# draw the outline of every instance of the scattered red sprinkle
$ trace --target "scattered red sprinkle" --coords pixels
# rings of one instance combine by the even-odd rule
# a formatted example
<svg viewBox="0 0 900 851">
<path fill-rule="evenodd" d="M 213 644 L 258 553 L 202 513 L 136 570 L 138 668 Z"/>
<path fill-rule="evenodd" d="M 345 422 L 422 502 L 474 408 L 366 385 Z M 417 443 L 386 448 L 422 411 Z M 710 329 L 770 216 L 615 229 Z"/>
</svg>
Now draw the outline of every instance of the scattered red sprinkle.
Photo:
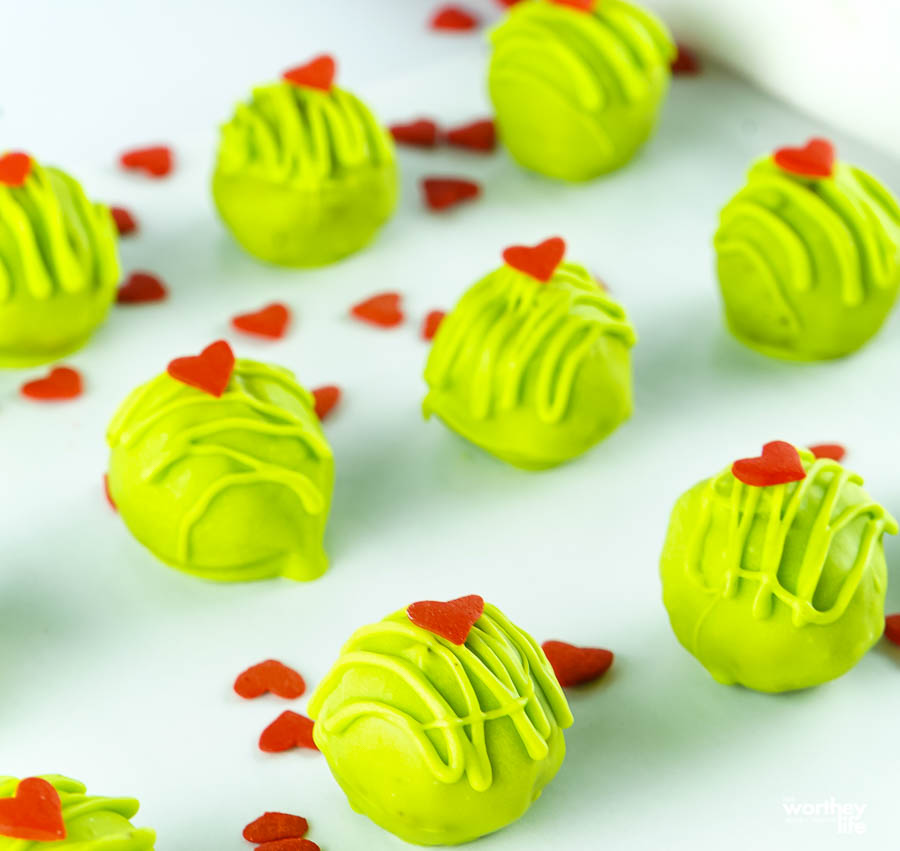
<svg viewBox="0 0 900 851">
<path fill-rule="evenodd" d="M 50 842 L 65 839 L 67 834 L 63 818 L 61 801 L 58 792 L 49 782 L 41 778 L 34 777 L 24 779 L 19 783 L 14 797 L 0 799 L 0 836 L 36 842 Z"/>
<path fill-rule="evenodd" d="M 121 154 L 120 161 L 123 167 L 129 170 L 141 171 L 151 177 L 158 178 L 166 176 L 174 169 L 174 156 L 172 150 L 167 146 L 152 146 L 132 150 Z"/>
<path fill-rule="evenodd" d="M 534 246 L 517 245 L 507 248 L 502 255 L 505 263 L 513 268 L 534 278 L 543 283 L 549 282 L 565 256 L 566 244 L 561 237 L 552 237 Z"/>
<path fill-rule="evenodd" d="M 292 68 L 285 71 L 282 76 L 284 80 L 300 87 L 311 88 L 327 92 L 331 91 L 336 73 L 336 62 L 330 55 L 320 55 L 309 62 Z"/>
<path fill-rule="evenodd" d="M 740 481 L 750 486 L 759 487 L 778 485 L 801 480 L 807 476 L 797 449 L 792 445 L 783 441 L 774 441 L 764 445 L 761 457 L 741 459 L 732 464 L 732 473 Z"/>
<path fill-rule="evenodd" d="M 291 838 L 289 839 L 279 840 L 262 844 L 257 847 L 256 851 L 320 851 L 320 847 L 313 841 L 303 838 Z"/>
<path fill-rule="evenodd" d="M 176 380 L 214 396 L 220 398 L 228 386 L 234 367 L 235 359 L 232 349 L 226 341 L 220 339 L 204 349 L 200 355 L 178 358 L 170 362 L 167 368 L 168 374 Z"/>
<path fill-rule="evenodd" d="M 67 367 L 54 367 L 46 377 L 25 383 L 21 389 L 22 395 L 31 399 L 45 401 L 54 401 L 72 399 L 81 395 L 83 391 L 83 381 L 81 375 L 74 369 Z"/>
<path fill-rule="evenodd" d="M 900 613 L 887 616 L 885 622 L 885 630 L 884 635 L 889 641 L 897 645 L 900 645 Z"/>
<path fill-rule="evenodd" d="M 599 648 L 580 647 L 560 641 L 548 641 L 541 645 L 562 687 L 576 686 L 592 682 L 603 676 L 613 663 L 614 655 L 611 651 Z"/>
<path fill-rule="evenodd" d="M 463 645 L 467 639 L 471 629 L 482 616 L 484 609 L 484 599 L 477 595 L 470 595 L 446 602 L 434 601 L 422 601 L 411 604 L 407 609 L 408 618 L 415 625 L 447 640 L 456 645 Z"/>
<path fill-rule="evenodd" d="M 597 4 L 598 0 L 551 0 L 554 4 L 567 6 L 583 12 L 592 12 Z"/>
<path fill-rule="evenodd" d="M 308 830 L 308 820 L 300 816 L 278 812 L 267 812 L 245 827 L 242 834 L 244 839 L 253 843 L 265 843 L 285 839 L 303 838 Z"/>
<path fill-rule="evenodd" d="M 315 412 L 320 421 L 324 421 L 340 400 L 342 393 L 339 387 L 332 385 L 327 385 L 314 389 L 312 392 L 315 402 Z"/>
<path fill-rule="evenodd" d="M 425 341 L 432 341 L 440 325 L 446 316 L 446 312 L 441 310 L 432 310 L 425 318 L 422 329 L 422 336 Z"/>
<path fill-rule="evenodd" d="M 700 61 L 696 53 L 690 48 L 678 42 L 676 55 L 671 64 L 671 70 L 674 75 L 696 75 L 700 73 L 702 69 Z"/>
<path fill-rule="evenodd" d="M 232 326 L 236 329 L 252 335 L 260 336 L 272 339 L 279 339 L 284 336 L 291 319 L 291 313 L 288 307 L 280 303 L 273 303 L 258 311 L 242 314 L 234 317 L 231 321 Z"/>
<path fill-rule="evenodd" d="M 432 29 L 454 31 L 459 32 L 470 31 L 478 27 L 480 22 L 477 16 L 461 7 L 450 4 L 439 9 L 431 18 L 430 25 Z"/>
<path fill-rule="evenodd" d="M 467 179 L 431 177 L 423 179 L 422 184 L 426 203 L 429 208 L 436 211 L 444 210 L 465 201 L 476 198 L 481 194 L 481 188 L 479 184 Z"/>
<path fill-rule="evenodd" d="M 166 299 L 168 292 L 165 286 L 158 277 L 150 273 L 138 271 L 131 274 L 123 285 L 119 288 L 117 296 L 117 304 L 135 304 L 160 301 Z"/>
<path fill-rule="evenodd" d="M 808 447 L 814 456 L 819 459 L 823 458 L 841 462 L 846 455 L 846 449 L 842 444 L 819 444 Z"/>
<path fill-rule="evenodd" d="M 409 123 L 391 125 L 389 129 L 396 143 L 417 147 L 432 148 L 437 145 L 439 134 L 438 126 L 434 121 L 427 119 L 420 119 Z"/>
<path fill-rule="evenodd" d="M 485 119 L 476 121 L 447 131 L 446 136 L 447 143 L 454 146 L 481 152 L 492 152 L 496 146 L 496 133 L 495 124 L 492 119 Z"/>
<path fill-rule="evenodd" d="M 125 208 L 117 206 L 111 206 L 110 210 L 118 232 L 120 236 L 124 236 L 129 235 L 137 231 L 138 227 L 137 222 L 132 213 Z"/>
<path fill-rule="evenodd" d="M 821 178 L 832 176 L 836 155 L 834 146 L 827 140 L 819 138 L 813 138 L 803 148 L 789 147 L 779 148 L 774 155 L 774 161 L 783 171 L 808 177 Z"/>
<path fill-rule="evenodd" d="M 110 491 L 108 474 L 104 474 L 103 478 L 104 490 L 105 496 L 107 501 L 114 511 L 118 510 L 116 505 L 113 499 Z"/>
<path fill-rule="evenodd" d="M 318 750 L 313 738 L 313 720 L 292 711 L 288 710 L 283 713 L 262 732 L 259 742 L 259 746 L 262 751 L 270 753 L 278 753 L 297 748 Z"/>
<path fill-rule="evenodd" d="M 499 4 L 506 7 L 510 7 L 517 4 L 523 0 L 498 0 Z"/>
<path fill-rule="evenodd" d="M 404 321 L 405 317 L 401 307 L 402 296 L 395 292 L 386 292 L 371 297 L 357 304 L 351 308 L 351 314 L 361 320 L 382 327 L 395 327 Z"/>
<path fill-rule="evenodd" d="M 31 171 L 32 161 L 28 154 L 20 152 L 11 152 L 0 157 L 0 184 L 12 187 L 21 187 L 27 179 Z"/>
<path fill-rule="evenodd" d="M 299 673 L 277 660 L 267 660 L 251 667 L 238 676 L 234 685 L 234 691 L 241 697 L 247 699 L 253 699 L 261 696 L 269 692 L 284 699 L 295 699 L 303 695 L 306 689 L 305 681 Z"/>
</svg>

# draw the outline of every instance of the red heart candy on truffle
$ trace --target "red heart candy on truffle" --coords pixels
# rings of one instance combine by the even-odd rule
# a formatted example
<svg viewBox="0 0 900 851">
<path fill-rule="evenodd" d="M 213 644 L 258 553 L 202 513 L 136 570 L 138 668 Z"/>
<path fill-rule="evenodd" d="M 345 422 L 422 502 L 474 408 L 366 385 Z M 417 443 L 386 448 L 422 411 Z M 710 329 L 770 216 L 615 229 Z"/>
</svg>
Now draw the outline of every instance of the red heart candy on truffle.
<svg viewBox="0 0 900 851">
<path fill-rule="evenodd" d="M 152 302 L 163 300 L 167 297 L 167 289 L 157 276 L 144 272 L 134 272 L 119 289 L 117 295 L 117 303 L 122 304 L 132 304 Z"/>
<path fill-rule="evenodd" d="M 439 134 L 437 125 L 433 120 L 421 119 L 409 123 L 391 125 L 390 132 L 397 143 L 416 147 L 431 148 L 436 146 Z"/>
<path fill-rule="evenodd" d="M 67 834 L 62 814 L 62 806 L 58 792 L 49 782 L 41 778 L 32 777 L 24 779 L 19 783 L 14 797 L 10 798 L 0 799 L 0 836 L 36 842 L 51 842 L 65 839 Z"/>
<path fill-rule="evenodd" d="M 283 713 L 263 731 L 259 741 L 259 748 L 265 752 L 276 753 L 298 748 L 318 750 L 312 735 L 314 725 L 312 720 L 302 715 L 288 710 Z"/>
<path fill-rule="evenodd" d="M 441 310 L 433 310 L 427 314 L 423 324 L 422 333 L 423 339 L 431 342 L 436 334 L 438 329 L 446 316 L 446 312 Z"/>
<path fill-rule="evenodd" d="M 560 684 L 565 687 L 582 685 L 598 679 L 609 669 L 615 657 L 611 651 L 599 648 L 581 647 L 559 641 L 546 641 L 542 646 Z"/>
<path fill-rule="evenodd" d="M 315 412 L 320 421 L 324 420 L 338 403 L 342 394 L 339 387 L 332 385 L 328 385 L 314 389 L 312 392 L 315 402 Z"/>
<path fill-rule="evenodd" d="M 550 280 L 564 257 L 566 249 L 565 241 L 559 237 L 553 237 L 542 242 L 535 246 L 513 246 L 506 249 L 503 253 L 503 260 L 510 266 L 544 283 Z"/>
<path fill-rule="evenodd" d="M 132 213 L 125 208 L 117 206 L 113 206 L 109 208 L 118 232 L 120 236 L 124 236 L 129 235 L 137 231 L 137 222 Z"/>
<path fill-rule="evenodd" d="M 446 602 L 434 601 L 422 601 L 411 604 L 407 610 L 408 619 L 417 626 L 460 646 L 464 644 L 472 627 L 482 616 L 484 609 L 484 599 L 477 595 L 470 595 Z"/>
<path fill-rule="evenodd" d="M 774 161 L 782 170 L 803 176 L 821 178 L 833 175 L 835 159 L 835 147 L 827 140 L 819 138 L 813 138 L 803 148 L 785 147 L 776 151 L 774 155 Z"/>
<path fill-rule="evenodd" d="M 234 317 L 231 321 L 233 327 L 246 333 L 273 339 L 278 339 L 284 336 L 291 317 L 289 309 L 281 303 L 273 303 L 258 311 L 242 314 Z"/>
<path fill-rule="evenodd" d="M 479 24 L 479 19 L 467 10 L 457 6 L 449 5 L 438 10 L 433 16 L 430 23 L 433 30 L 469 31 L 476 28 Z"/>
<path fill-rule="evenodd" d="M 269 692 L 284 699 L 295 699 L 303 695 L 306 689 L 305 681 L 299 673 L 277 660 L 267 660 L 251 667 L 238 676 L 234 685 L 234 691 L 241 697 L 247 699 L 253 699 L 261 696 Z"/>
<path fill-rule="evenodd" d="M 584 12 L 589 12 L 593 11 L 598 1 L 599 0 L 553 0 L 551 1 L 557 5 L 567 6 Z"/>
<path fill-rule="evenodd" d="M 330 55 L 321 55 L 305 64 L 294 67 L 285 71 L 282 76 L 284 80 L 300 87 L 311 88 L 327 92 L 331 90 L 336 73 L 336 62 Z"/>
<path fill-rule="evenodd" d="M 844 446 L 836 444 L 820 444 L 808 447 L 811 453 L 818 459 L 823 458 L 841 462 L 846 455 L 846 450 Z"/>
<path fill-rule="evenodd" d="M 234 368 L 235 359 L 232 349 L 226 341 L 220 340 L 207 347 L 197 356 L 177 358 L 169 363 L 167 371 L 172 378 L 216 397 L 221 397 L 228 385 Z"/>
<path fill-rule="evenodd" d="M 896 645 L 900 645 L 900 613 L 887 616 L 885 622 L 885 638 Z"/>
<path fill-rule="evenodd" d="M 21 187 L 25 182 L 31 171 L 32 165 L 31 157 L 27 154 L 19 152 L 11 152 L 0 157 L 0 184 L 12 187 Z"/>
<path fill-rule="evenodd" d="M 694 51 L 681 43 L 678 42 L 676 55 L 670 66 L 673 74 L 678 75 L 695 75 L 700 73 L 701 69 L 701 64 L 698 57 Z"/>
<path fill-rule="evenodd" d="M 171 149 L 166 146 L 150 146 L 129 151 L 121 155 L 120 161 L 125 169 L 142 171 L 149 176 L 157 178 L 168 175 L 174 167 L 174 157 Z"/>
<path fill-rule="evenodd" d="M 351 314 L 355 317 L 369 323 L 382 327 L 393 327 L 402 323 L 405 317 L 400 305 L 402 298 L 400 294 L 395 292 L 388 292 L 373 296 L 357 304 L 351 308 Z"/>
<path fill-rule="evenodd" d="M 304 837 L 308 830 L 308 819 L 295 815 L 277 812 L 267 812 L 245 827 L 242 834 L 244 839 L 253 843 L 270 843 L 274 841 L 286 839 L 298 839 Z"/>
<path fill-rule="evenodd" d="M 305 838 L 291 838 L 267 842 L 257 846 L 256 851 L 321 851 L 320 847 L 314 842 Z"/>
<path fill-rule="evenodd" d="M 738 460 L 732 466 L 732 473 L 740 481 L 750 486 L 759 487 L 778 485 L 801 480 L 807 476 L 797 449 L 792 445 L 783 441 L 774 441 L 764 445 L 762 455 L 758 457 Z"/>
<path fill-rule="evenodd" d="M 83 391 L 83 382 L 81 376 L 76 370 L 66 367 L 56 367 L 44 378 L 31 381 L 24 384 L 21 389 L 23 395 L 32 399 L 44 401 L 52 401 L 72 399 L 81 395 Z"/>
<path fill-rule="evenodd" d="M 423 179 L 422 184 L 427 206 L 432 210 L 439 211 L 447 209 L 465 201 L 476 198 L 480 195 L 481 189 L 478 183 L 467 179 L 430 177 Z"/>
<path fill-rule="evenodd" d="M 449 145 L 481 152 L 492 152 L 496 146 L 496 132 L 494 120 L 486 119 L 473 122 L 447 131 L 445 139 Z"/>
</svg>

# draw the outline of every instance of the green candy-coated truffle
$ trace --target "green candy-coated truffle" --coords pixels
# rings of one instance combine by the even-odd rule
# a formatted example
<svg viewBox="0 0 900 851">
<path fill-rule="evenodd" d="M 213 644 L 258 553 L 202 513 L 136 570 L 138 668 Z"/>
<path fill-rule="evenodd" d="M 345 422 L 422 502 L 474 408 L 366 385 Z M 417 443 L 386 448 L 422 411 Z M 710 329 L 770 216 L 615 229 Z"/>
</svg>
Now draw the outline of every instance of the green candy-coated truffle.
<svg viewBox="0 0 900 851">
<path fill-rule="evenodd" d="M 637 337 L 623 309 L 578 265 L 563 262 L 547 284 L 505 265 L 471 287 L 439 327 L 424 374 L 429 390 L 423 405 L 425 417 L 435 414 L 463 437 L 511 464 L 528 469 L 541 469 L 560 464 L 581 454 L 611 432 L 631 414 L 632 405 L 630 350 Z"/>
<path fill-rule="evenodd" d="M 489 73 L 489 87 L 501 139 L 522 166 L 547 176 L 572 181 L 586 181 L 624 165 L 652 133 L 669 84 L 671 62 L 677 49 L 663 24 L 651 14 L 622 0 L 601 0 L 591 12 L 540 0 L 527 0 L 512 7 L 506 20 L 492 32 L 493 51 Z"/>
<path fill-rule="evenodd" d="M 817 685 L 840 676 L 853 667 L 882 634 L 887 577 L 882 541 L 883 532 L 897 533 L 897 522 L 863 490 L 861 478 L 834 461 L 799 452 L 806 475 L 801 481 L 765 487 L 745 485 L 728 470 L 688 490 L 675 505 L 661 561 L 663 596 L 676 637 L 720 683 L 741 685 L 764 692 L 783 692 Z"/>
<path fill-rule="evenodd" d="M 56 360 L 81 347 L 104 319 L 114 299 L 120 272 L 117 254 L 117 232 L 108 207 L 90 202 L 77 182 L 62 171 L 33 162 L 23 186 L 0 185 L 0 367 L 26 367 Z"/>
<path fill-rule="evenodd" d="M 255 89 L 249 102 L 239 104 L 231 121 L 223 126 L 213 185 L 213 195 L 220 214 L 237 241 L 252 255 L 278 265 L 301 267 L 329 264 L 364 247 L 393 212 L 397 198 L 397 176 L 392 139 L 364 104 L 352 94 L 335 87 L 328 92 L 281 82 Z"/>
<path fill-rule="evenodd" d="M 86 786 L 78 782 L 58 775 L 43 776 L 59 793 L 62 806 L 62 813 L 67 835 L 65 839 L 51 842 L 39 842 L 0 836 L 0 851 L 37 851 L 41 848 L 68 849 L 75 851 L 154 851 L 156 836 L 153 830 L 135 827 L 129 821 L 138 813 L 139 801 L 129 798 L 111 798 L 86 795 Z M 9 798 L 15 795 L 19 782 L 16 778 L 0 776 L 0 798 Z"/>
<path fill-rule="evenodd" d="M 879 330 L 894 303 L 900 286 L 900 208 L 887 190 L 863 170 L 838 162 L 830 177 L 808 177 L 784 171 L 768 156 L 750 168 L 747 185 L 724 207 L 714 242 L 718 260 L 718 274 L 728 325 L 739 341 L 765 354 L 792 360 L 814 360 L 841 357 L 858 349 Z"/>
<path fill-rule="evenodd" d="M 314 410 L 314 398 L 284 369 L 239 358 L 224 394 L 219 399 L 163 374 L 131 393 L 111 422 L 108 434 L 111 456 L 108 478 L 110 493 L 124 521 L 136 538 L 167 564 L 194 575 L 221 581 L 257 580 L 282 575 L 299 580 L 314 580 L 328 569 L 322 542 L 330 505 L 334 476 L 333 456 Z"/>
<path fill-rule="evenodd" d="M 537 643 L 489 604 L 460 647 L 411 623 L 404 610 L 356 632 L 345 645 L 336 664 L 314 693 L 308 710 L 315 721 L 314 738 L 354 809 L 404 840 L 421 845 L 452 845 L 469 841 L 506 826 L 523 815 L 560 768 L 566 749 L 562 731 L 573 723 L 570 710 L 549 663 Z"/>
</svg>

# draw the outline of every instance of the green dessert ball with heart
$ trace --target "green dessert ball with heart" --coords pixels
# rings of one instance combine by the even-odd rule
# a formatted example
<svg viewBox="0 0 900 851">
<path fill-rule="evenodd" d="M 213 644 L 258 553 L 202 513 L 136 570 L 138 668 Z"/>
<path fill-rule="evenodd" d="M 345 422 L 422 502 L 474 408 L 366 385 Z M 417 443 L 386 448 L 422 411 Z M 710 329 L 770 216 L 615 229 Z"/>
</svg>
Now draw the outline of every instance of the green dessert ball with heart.
<svg viewBox="0 0 900 851">
<path fill-rule="evenodd" d="M 179 358 L 170 363 L 167 371 L 135 390 L 122 405 L 109 426 L 108 440 L 111 450 L 108 478 L 110 496 L 132 534 L 162 561 L 185 572 L 213 581 L 247 581 L 282 576 L 297 580 L 313 580 L 325 572 L 328 563 L 323 544 L 334 480 L 333 456 L 315 412 L 314 398 L 286 368 L 235 358 L 227 343 L 219 340 L 196 357 Z"/>
<path fill-rule="evenodd" d="M 567 2 L 560 0 L 527 0 L 512 6 L 506 19 L 491 34 L 493 49 L 489 71 L 489 88 L 501 140 L 521 166 L 547 176 L 572 181 L 587 181 L 626 164 L 653 133 L 670 81 L 670 66 L 677 49 L 664 25 L 651 13 L 623 0 Z"/>
<path fill-rule="evenodd" d="M 833 146 L 824 139 L 812 139 L 804 148 L 783 148 L 753 164 L 745 186 L 723 208 L 714 241 L 720 285 L 728 327 L 740 342 L 765 354 L 788 360 L 809 361 L 836 358 L 856 351 L 877 333 L 894 305 L 900 285 L 900 207 L 889 191 L 863 169 L 836 160 Z"/>
<path fill-rule="evenodd" d="M 80 185 L 70 176 L 55 168 L 43 166 L 25 153 L 11 153 L 0 157 L 0 367 L 27 367 L 57 360 L 84 345 L 106 316 L 114 300 L 120 273 L 117 251 L 117 231 L 108 207 L 89 201 Z"/>
<path fill-rule="evenodd" d="M 569 707 L 549 662 L 536 641 L 493 606 L 474 595 L 445 603 L 428 601 L 415 604 L 357 632 L 346 643 L 338 659 L 311 699 L 309 712 L 314 721 L 314 738 L 353 808 L 403 840 L 420 845 L 457 845 L 503 828 L 523 815 L 559 770 L 566 752 L 563 731 L 573 723 Z"/>
<path fill-rule="evenodd" d="M 423 405 L 425 416 L 437 415 L 447 426 L 480 447 L 514 466 L 534 470 L 551 467 L 575 458 L 615 430 L 632 411 L 632 383 L 630 351 L 637 338 L 623 308 L 581 266 L 564 261 L 565 243 L 556 236 L 534 247 L 514 246 L 504 251 L 505 264 L 471 287 L 439 326 L 424 374 L 429 389 Z"/>
<path fill-rule="evenodd" d="M 293 267 L 311 267 L 332 263 L 365 247 L 391 215 L 397 201 L 398 181 L 392 139 L 364 103 L 352 94 L 333 85 L 334 61 L 325 55 L 304 66 L 287 71 L 281 81 L 256 88 L 248 101 L 238 105 L 231 120 L 223 126 L 212 186 L 216 208 L 237 242 L 254 257 L 275 264 Z"/>
<path fill-rule="evenodd" d="M 836 461 L 779 441 L 765 445 L 761 457 L 744 459 L 687 491 L 674 506 L 661 561 L 663 597 L 676 637 L 720 683 L 741 685 L 763 692 L 781 692 L 816 686 L 848 672 L 883 634 L 887 579 L 882 539 L 885 532 L 896 534 L 897 522 L 862 488 L 863 480 Z"/>
</svg>

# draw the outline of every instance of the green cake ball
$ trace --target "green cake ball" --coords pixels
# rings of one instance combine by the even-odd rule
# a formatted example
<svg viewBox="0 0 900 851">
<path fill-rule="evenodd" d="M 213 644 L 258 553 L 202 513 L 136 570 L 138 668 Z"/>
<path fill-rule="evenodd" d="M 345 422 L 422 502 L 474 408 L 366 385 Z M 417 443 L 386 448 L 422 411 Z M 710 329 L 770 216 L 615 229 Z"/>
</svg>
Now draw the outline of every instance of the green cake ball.
<svg viewBox="0 0 900 851">
<path fill-rule="evenodd" d="M 503 253 L 506 264 L 471 287 L 440 325 L 424 373 L 429 389 L 423 406 L 426 417 L 436 413 L 452 430 L 510 464 L 528 469 L 542 469 L 563 463 L 581 454 L 625 421 L 633 410 L 630 350 L 637 337 L 623 309 L 581 266 L 562 261 L 566 244 L 557 237 L 533 247 L 515 246 Z"/>
<path fill-rule="evenodd" d="M 219 340 L 197 357 L 175 359 L 166 372 L 134 391 L 117 412 L 107 432 L 111 453 L 108 481 L 111 497 L 132 534 L 166 564 L 204 578 L 223 581 L 258 580 L 282 575 L 297 580 L 314 580 L 328 569 L 323 541 L 334 481 L 333 457 L 314 409 L 314 400 L 288 370 L 247 360 L 235 360 L 227 343 Z"/>
<path fill-rule="evenodd" d="M 42 848 L 69 849 L 76 851 L 154 851 L 156 837 L 153 830 L 133 827 L 131 820 L 138 812 L 139 801 L 129 798 L 112 798 L 87 795 L 85 785 L 57 774 L 39 778 L 29 778 L 20 782 L 17 778 L 0 776 L 0 851 L 37 851 Z M 30 838 L 44 833 L 50 826 L 56 829 L 53 839 Z"/>
<path fill-rule="evenodd" d="M 501 138 L 515 159 L 524 167 L 547 176 L 572 181 L 586 181 L 625 165 L 651 135 L 670 82 L 670 64 L 677 50 L 664 25 L 649 12 L 621 0 L 599 0 L 595 3 L 565 3 L 560 0 L 527 0 L 512 7 L 506 19 L 492 33 L 493 52 L 489 72 L 489 89 Z"/>
<path fill-rule="evenodd" d="M 332 263 L 365 247 L 391 215 L 396 204 L 398 180 L 392 138 L 357 97 L 332 85 L 334 62 L 328 57 L 321 57 L 308 65 L 286 72 L 282 81 L 255 89 L 249 102 L 239 104 L 231 121 L 224 125 L 212 184 L 214 200 L 224 222 L 243 248 L 259 259 L 284 266 L 309 267 Z"/>
<path fill-rule="evenodd" d="M 522 816 L 560 769 L 565 753 L 563 730 L 573 723 L 568 705 L 547 658 L 534 640 L 496 609 L 475 595 L 446 603 L 422 602 L 357 631 L 344 647 L 337 662 L 313 695 L 308 711 L 315 721 L 314 738 L 354 809 L 406 841 L 422 845 L 456 845 L 503 828 Z"/>
<path fill-rule="evenodd" d="M 82 346 L 106 316 L 116 294 L 120 272 L 117 254 L 117 230 L 107 206 L 90 202 L 77 182 L 59 169 L 42 166 L 26 154 L 14 153 L 0 157 L 0 367 L 27 367 L 59 359 Z"/>
<path fill-rule="evenodd" d="M 900 208 L 887 190 L 861 169 L 836 161 L 833 146 L 825 140 L 813 139 L 803 148 L 784 148 L 758 162 L 750 169 L 747 185 L 724 207 L 714 242 L 718 260 L 718 274 L 728 325 L 739 341 L 763 353 L 784 359 L 808 361 L 840 357 L 857 350 L 879 330 L 895 301 L 900 283 Z"/>
<path fill-rule="evenodd" d="M 851 669 L 882 634 L 887 579 L 882 534 L 898 532 L 895 520 L 862 489 L 862 479 L 831 459 L 779 442 L 767 444 L 760 458 L 746 459 L 684 493 L 674 508 L 661 561 L 663 597 L 676 637 L 720 683 L 741 685 L 764 692 L 781 692 L 814 686 L 836 678 Z"/>
</svg>

